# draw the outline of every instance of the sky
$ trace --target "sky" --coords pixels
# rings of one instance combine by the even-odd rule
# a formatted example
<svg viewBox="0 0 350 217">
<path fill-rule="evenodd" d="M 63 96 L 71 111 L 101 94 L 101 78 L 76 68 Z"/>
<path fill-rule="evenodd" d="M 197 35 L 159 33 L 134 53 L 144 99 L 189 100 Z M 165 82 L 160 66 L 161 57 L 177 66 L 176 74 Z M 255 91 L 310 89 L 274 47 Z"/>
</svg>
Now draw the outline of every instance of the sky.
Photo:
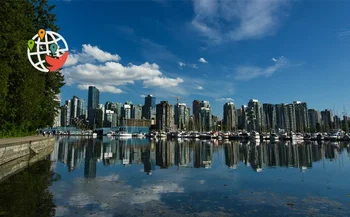
<svg viewBox="0 0 350 217">
<path fill-rule="evenodd" d="M 340 116 L 345 110 L 350 111 L 349 77 L 350 65 L 350 1 L 251 0 L 247 1 L 239 0 L 177 0 L 87 1 L 72 0 L 70 1 L 48 1 L 56 6 L 55 10 L 59 32 L 69 44 L 70 55 L 62 71 L 65 77 L 66 84 L 61 90 L 62 104 L 74 95 L 87 100 L 88 86 L 93 85 L 100 89 L 100 104 L 107 101 L 120 102 L 131 101 L 135 104 L 144 104 L 144 95 L 151 94 L 155 96 L 158 104 L 161 100 L 167 100 L 172 104 L 176 104 L 176 96 L 181 97 L 180 101 L 191 107 L 193 99 L 210 101 L 214 115 L 222 116 L 224 102 L 234 102 L 237 107 L 247 104 L 250 99 L 256 99 L 263 103 L 291 103 L 295 101 L 303 101 L 308 103 L 308 108 L 314 108 L 319 110 L 330 109 Z"/>
</svg>

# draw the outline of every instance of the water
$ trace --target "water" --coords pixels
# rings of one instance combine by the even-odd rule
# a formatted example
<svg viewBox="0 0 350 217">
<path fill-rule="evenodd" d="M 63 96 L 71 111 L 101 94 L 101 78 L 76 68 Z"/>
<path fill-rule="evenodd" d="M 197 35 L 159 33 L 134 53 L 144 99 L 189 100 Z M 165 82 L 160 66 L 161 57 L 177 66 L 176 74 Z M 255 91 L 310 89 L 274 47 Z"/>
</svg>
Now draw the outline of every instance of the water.
<svg viewBox="0 0 350 217">
<path fill-rule="evenodd" d="M 350 216 L 350 145 L 343 143 L 308 143 L 294 144 L 290 142 L 277 144 L 232 141 L 158 140 L 150 141 L 146 139 L 111 140 L 106 137 L 102 139 L 89 139 L 80 137 L 58 138 L 53 153 L 45 159 L 35 164 L 0 183 L 0 216 L 105 216 L 109 217 L 126 216 L 299 216 Z"/>
</svg>

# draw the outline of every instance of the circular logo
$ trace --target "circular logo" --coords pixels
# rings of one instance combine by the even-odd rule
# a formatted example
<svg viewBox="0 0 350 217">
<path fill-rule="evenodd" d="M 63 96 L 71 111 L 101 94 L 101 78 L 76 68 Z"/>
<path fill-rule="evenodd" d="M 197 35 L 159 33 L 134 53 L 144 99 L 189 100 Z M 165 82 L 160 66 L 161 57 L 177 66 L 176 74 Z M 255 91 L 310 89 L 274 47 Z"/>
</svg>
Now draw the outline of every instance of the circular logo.
<svg viewBox="0 0 350 217">
<path fill-rule="evenodd" d="M 45 31 L 44 29 L 40 29 L 36 35 L 32 37 L 32 39 L 28 41 L 27 55 L 30 62 L 37 70 L 44 72 L 53 72 L 59 70 L 63 66 L 67 59 L 69 53 L 68 50 L 68 45 L 64 38 L 59 34 L 55 32 L 51 31 Z"/>
</svg>

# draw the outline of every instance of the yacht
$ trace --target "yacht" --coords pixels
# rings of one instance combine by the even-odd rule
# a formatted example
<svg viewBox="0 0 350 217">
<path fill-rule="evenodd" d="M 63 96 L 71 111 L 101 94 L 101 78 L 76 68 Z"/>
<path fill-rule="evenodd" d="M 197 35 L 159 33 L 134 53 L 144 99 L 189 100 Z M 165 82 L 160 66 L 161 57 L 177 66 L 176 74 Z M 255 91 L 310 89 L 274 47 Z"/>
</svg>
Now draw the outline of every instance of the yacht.
<svg viewBox="0 0 350 217">
<path fill-rule="evenodd" d="M 109 131 L 106 135 L 109 137 L 114 136 L 115 133 L 113 131 Z"/>
<path fill-rule="evenodd" d="M 145 134 L 140 132 L 136 133 L 133 133 L 132 136 L 135 137 L 142 138 L 140 137 L 145 137 Z"/>
<path fill-rule="evenodd" d="M 297 133 L 291 132 L 291 139 L 294 140 L 303 140 L 304 138 L 302 134 L 301 133 Z"/>
<path fill-rule="evenodd" d="M 256 140 L 260 140 L 260 134 L 258 132 L 254 131 L 252 131 L 250 135 L 250 139 Z"/>
<path fill-rule="evenodd" d="M 279 141 L 279 138 L 277 134 L 273 133 L 271 134 L 270 135 L 270 140 L 271 142 L 275 142 Z"/>
<path fill-rule="evenodd" d="M 119 137 L 132 137 L 132 134 L 125 131 L 120 131 L 116 133 L 116 136 Z"/>
<path fill-rule="evenodd" d="M 162 138 L 167 137 L 167 133 L 163 132 L 160 133 L 156 136 Z"/>
<path fill-rule="evenodd" d="M 221 133 L 221 137 L 225 139 L 228 139 L 230 135 L 230 133 L 226 131 L 226 132 Z"/>
<path fill-rule="evenodd" d="M 95 138 L 97 137 L 97 133 L 92 133 L 92 137 Z"/>
</svg>

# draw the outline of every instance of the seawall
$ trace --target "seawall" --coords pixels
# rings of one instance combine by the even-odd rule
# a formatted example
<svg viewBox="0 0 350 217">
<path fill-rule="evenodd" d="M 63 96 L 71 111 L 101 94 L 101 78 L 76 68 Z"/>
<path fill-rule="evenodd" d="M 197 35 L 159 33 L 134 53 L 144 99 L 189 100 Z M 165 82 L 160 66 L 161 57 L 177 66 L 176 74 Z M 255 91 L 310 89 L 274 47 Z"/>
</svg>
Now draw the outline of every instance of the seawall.
<svg viewBox="0 0 350 217">
<path fill-rule="evenodd" d="M 30 165 L 43 158 L 51 153 L 54 147 L 54 137 L 32 136 L 27 137 L 16 138 L 4 139 L 0 139 L 0 182 L 4 179 L 20 171 Z"/>
</svg>

